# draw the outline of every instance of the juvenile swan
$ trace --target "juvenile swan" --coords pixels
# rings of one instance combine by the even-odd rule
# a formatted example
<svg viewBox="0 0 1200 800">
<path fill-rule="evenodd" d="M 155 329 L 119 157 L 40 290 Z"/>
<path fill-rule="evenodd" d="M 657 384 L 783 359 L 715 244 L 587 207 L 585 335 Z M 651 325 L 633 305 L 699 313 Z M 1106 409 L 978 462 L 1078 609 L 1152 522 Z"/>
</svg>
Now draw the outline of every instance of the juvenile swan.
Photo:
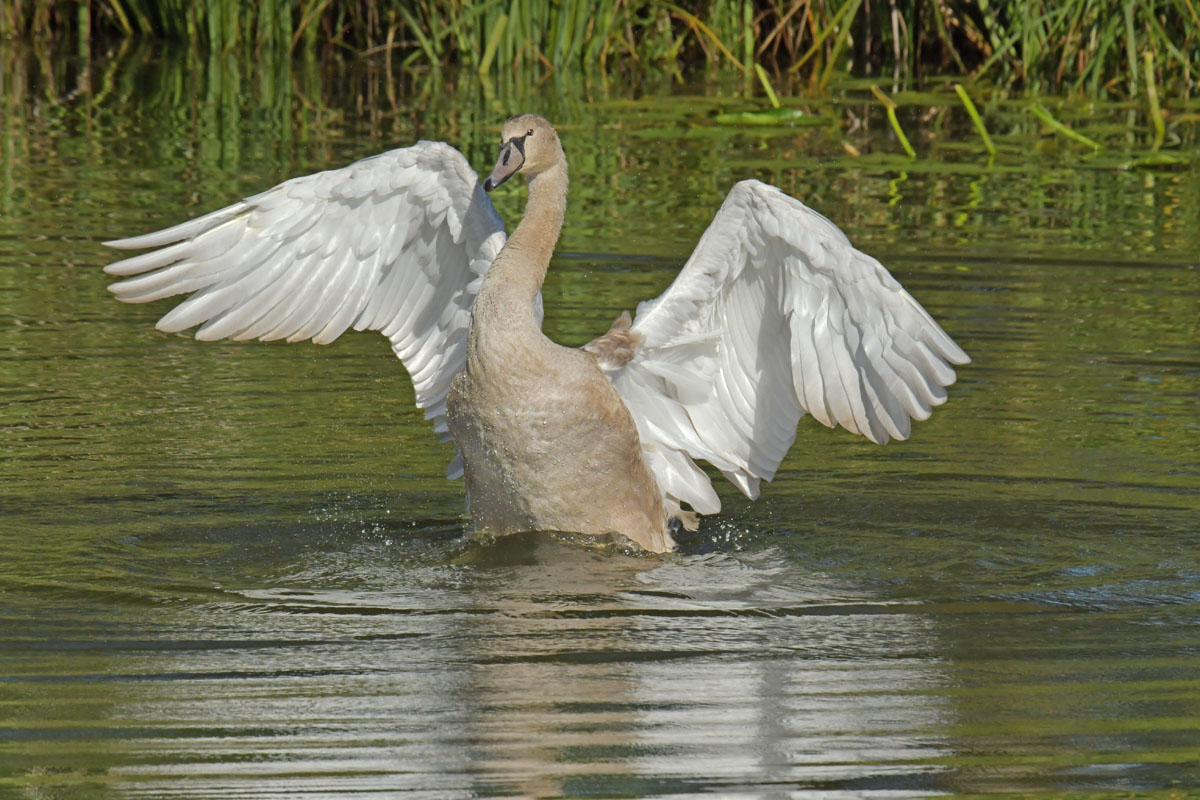
<svg viewBox="0 0 1200 800">
<path fill-rule="evenodd" d="M 107 273 L 131 277 L 109 287 L 124 302 L 147 302 L 182 293 L 193 293 L 158 322 L 158 329 L 174 333 L 200 324 L 195 337 L 330 342 L 348 328 L 383 332 L 412 378 L 416 400 L 440 437 L 457 445 L 447 477 L 465 475 L 468 506 L 475 530 L 500 534 L 531 530 L 620 533 L 653 553 L 672 550 L 672 519 L 694 529 L 699 515 L 719 512 L 720 500 L 696 460 L 708 460 L 751 499 L 774 476 L 805 413 L 880 443 L 909 436 L 911 419 L 925 420 L 969 358 L 877 260 L 855 249 L 833 223 L 777 189 L 751 179 L 736 184 L 675 281 L 657 298 L 640 304 L 634 319 L 623 313 L 608 332 L 578 350 L 557 345 L 543 334 L 540 290 L 563 222 L 568 184 L 566 159 L 553 126 L 529 113 L 505 122 L 496 168 L 482 185 L 464 157 L 448 144 L 424 141 L 341 168 L 295 179 L 225 208 L 166 230 L 106 243 L 120 249 L 159 248 L 110 265 Z M 519 172 L 530 181 L 526 213 L 509 239 L 486 193 Z"/>
</svg>

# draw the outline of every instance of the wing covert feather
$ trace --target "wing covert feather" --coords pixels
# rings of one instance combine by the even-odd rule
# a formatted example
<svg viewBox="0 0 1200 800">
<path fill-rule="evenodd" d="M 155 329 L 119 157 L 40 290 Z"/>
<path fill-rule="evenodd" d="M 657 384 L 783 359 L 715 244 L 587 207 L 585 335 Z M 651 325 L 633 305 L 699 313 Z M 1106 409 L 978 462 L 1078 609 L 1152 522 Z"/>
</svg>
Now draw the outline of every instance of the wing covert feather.
<svg viewBox="0 0 1200 800">
<path fill-rule="evenodd" d="M 330 343 L 348 329 L 382 331 L 412 377 L 417 405 L 426 411 L 441 439 L 446 440 L 445 401 L 452 379 L 464 364 L 470 311 L 482 277 L 505 242 L 504 227 L 471 167 L 459 152 L 445 143 L 424 142 L 364 159 L 349 166 L 294 179 L 212 213 L 157 232 L 106 243 L 118 249 L 159 248 L 106 266 L 106 272 L 127 278 L 109 287 L 121 301 L 139 303 L 180 294 L 191 295 L 157 322 L 158 329 L 177 332 L 198 325 L 197 339 L 288 339 Z"/>
<path fill-rule="evenodd" d="M 855 249 L 834 223 L 777 189 L 753 180 L 740 182 L 732 190 L 675 281 L 658 298 L 640 304 L 631 329 L 641 344 L 630 361 L 607 372 L 636 420 L 647 457 L 666 496 L 707 514 L 719 510 L 719 501 L 693 459 L 709 461 L 750 497 L 756 497 L 760 480 L 770 480 L 795 439 L 797 424 L 806 412 L 830 428 L 838 425 L 878 443 L 908 437 L 912 419 L 925 419 L 946 397 L 945 387 L 956 380 L 952 364 L 969 364 L 969 358 L 877 260 Z"/>
</svg>

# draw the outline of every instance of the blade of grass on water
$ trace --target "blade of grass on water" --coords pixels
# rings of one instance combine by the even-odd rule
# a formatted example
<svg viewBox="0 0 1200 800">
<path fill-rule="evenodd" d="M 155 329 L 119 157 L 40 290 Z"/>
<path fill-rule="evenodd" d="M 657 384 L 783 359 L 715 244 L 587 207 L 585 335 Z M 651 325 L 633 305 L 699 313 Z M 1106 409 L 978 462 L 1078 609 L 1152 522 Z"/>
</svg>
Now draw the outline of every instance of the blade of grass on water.
<svg viewBox="0 0 1200 800">
<path fill-rule="evenodd" d="M 904 133 L 898 121 L 896 114 L 896 105 L 894 101 L 886 95 L 876 86 L 872 85 L 870 88 L 872 92 L 885 108 L 890 123 L 901 145 L 910 158 L 916 158 L 916 154 L 908 139 Z"/>
<path fill-rule="evenodd" d="M 1068 138 L 1098 150 L 1102 149 L 1102 145 L 1095 141 L 1071 129 L 1056 119 L 1041 105 L 1034 103 L 1029 109 L 1033 114 L 1054 131 Z"/>
<path fill-rule="evenodd" d="M 982 140 L 986 150 L 990 156 L 995 156 L 996 150 L 984 123 L 973 102 L 963 86 L 960 84 L 955 84 L 955 90 L 958 95 Z"/>
<path fill-rule="evenodd" d="M 767 95 L 769 101 L 774 109 L 780 108 L 780 104 L 767 75 L 766 72 L 761 65 L 755 63 L 753 68 Z"/>
<path fill-rule="evenodd" d="M 1148 51 L 1143 52 L 1146 81 L 1146 86 L 1151 118 L 1155 133 L 1152 146 L 1152 151 L 1157 151 L 1162 144 L 1165 133 L 1165 126 L 1158 98 L 1153 66 L 1153 55 Z"/>
</svg>

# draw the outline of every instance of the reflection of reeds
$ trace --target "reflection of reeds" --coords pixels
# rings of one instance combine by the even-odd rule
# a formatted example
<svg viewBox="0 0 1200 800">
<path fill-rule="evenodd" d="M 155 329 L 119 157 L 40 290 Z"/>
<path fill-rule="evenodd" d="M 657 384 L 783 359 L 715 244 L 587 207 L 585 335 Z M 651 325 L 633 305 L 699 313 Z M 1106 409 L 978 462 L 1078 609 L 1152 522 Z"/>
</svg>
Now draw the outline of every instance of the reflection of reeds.
<svg viewBox="0 0 1200 800">
<path fill-rule="evenodd" d="M 474 69 L 405 68 L 385 52 L 367 58 L 345 57 L 342 51 L 298 57 L 286 48 L 223 52 L 193 47 L 154 47 L 123 38 L 107 49 L 41 44 L 0 48 L 0 210 L 0 217 L 12 222 L 28 213 L 26 200 L 33 191 L 27 165 L 70 158 L 89 164 L 113 142 L 132 150 L 171 143 L 172 155 L 146 153 L 146 162 L 176 161 L 181 182 L 193 190 L 195 211 L 300 172 L 340 163 L 423 137 L 446 139 L 468 150 L 475 164 L 493 156 L 491 140 L 496 122 L 517 109 L 535 108 L 558 121 L 593 119 L 600 125 L 639 109 L 628 97 L 664 98 L 679 91 L 670 72 L 627 72 L 619 82 L 602 71 L 557 71 L 547 77 L 537 68 L 516 68 L 502 80 L 480 80 Z M 1095 105 L 1045 96 L 1031 113 L 1031 101 L 1002 92 L 973 90 L 976 99 L 987 98 L 986 113 L 1002 162 L 1016 163 L 1028 153 L 1043 124 L 1103 152 L 1086 156 L 1092 169 L 1177 169 L 1195 160 L 1196 116 L 1175 98 L 1157 95 L 1159 88 L 1142 69 L 1139 104 L 1147 114 L 1097 114 Z M 728 143 L 750 124 L 768 129 L 847 129 L 837 140 L 838 152 L 881 152 L 865 134 L 881 129 L 869 123 L 859 129 L 857 99 L 866 91 L 842 89 L 823 99 L 801 96 L 784 76 L 768 77 L 756 61 L 758 83 L 731 82 L 719 72 L 701 93 L 659 110 L 696 138 Z M 884 150 L 899 149 L 910 136 L 926 160 L 939 161 L 972 130 L 947 130 L 956 119 L 966 124 L 972 105 L 951 92 L 900 91 L 866 115 L 887 111 L 889 124 L 906 126 Z M 768 98 L 754 97 L 759 85 L 779 89 L 778 110 L 763 112 Z M 63 155 L 52 150 L 65 140 L 82 151 Z M 1083 157 L 1078 147 L 1063 148 L 1062 158 Z M 678 169 L 704 171 L 715 165 L 680 165 Z M 971 115 L 981 141 L 987 129 Z M 248 176 L 243 165 L 253 163 L 259 173 Z M 598 173 L 608 175 L 615 165 L 605 165 Z"/>
<path fill-rule="evenodd" d="M 1195 80 L 1192 64 L 1200 62 L 1200 19 L 1191 0 L 996 0 L 984 4 L 959 0 L 823 0 L 483 0 L 175 0 L 30 0 L 0 5 L 0 36 L 76 40 L 107 36 L 169 38 L 220 52 L 239 47 L 360 53 L 395 51 L 400 62 L 490 70 L 607 66 L 616 61 L 673 71 L 700 63 L 721 63 L 749 73 L 755 62 L 781 72 L 805 68 L 824 85 L 834 73 L 848 70 L 902 78 L 922 73 L 956 73 L 1037 91 L 1140 92 L 1142 69 L 1154 69 L 1158 88 L 1189 88 Z M 1138 53 L 1152 55 L 1143 67 Z"/>
<path fill-rule="evenodd" d="M 711 125 L 712 115 L 736 102 L 717 80 L 680 95 L 667 75 L 636 90 L 614 81 L 606 88 L 583 73 L 553 75 L 546 83 L 496 80 L 489 96 L 473 70 L 383 71 L 384 58 L 310 60 L 266 48 L 257 56 L 129 45 L 84 63 L 73 51 L 0 47 L 0 243 L 13 263 L 87 263 L 92 270 L 106 257 L 90 242 L 174 224 L 290 178 L 423 138 L 446 140 L 463 149 L 477 169 L 494 161 L 497 124 L 510 111 L 535 107 L 560 124 L 576 177 L 562 250 L 577 253 L 613 252 L 674 258 L 687 253 L 733 182 L 750 176 L 768 180 L 838 221 L 866 251 L 885 241 L 888 251 L 917 259 L 962 248 L 968 253 L 1027 252 L 1074 261 L 1082 252 L 1132 260 L 1185 261 L 1193 257 L 1200 223 L 1200 182 L 1170 161 L 1137 162 L 1144 143 L 1129 135 L 1127 104 L 1104 106 L 1043 99 L 1055 118 L 1106 146 L 1097 154 L 1037 138 L 1042 122 L 1028 110 L 1029 101 L 994 92 L 974 95 L 999 147 L 994 166 L 987 166 L 979 139 L 955 93 L 894 93 L 921 159 L 892 155 L 883 110 L 864 90 L 842 98 L 779 97 L 786 110 L 802 106 L 821 126 Z M 613 283 L 638 289 L 593 305 L 596 284 L 575 279 L 586 270 L 569 258 L 550 272 L 547 318 L 581 344 L 629 303 L 658 294 L 679 264 L 660 269 L 640 261 L 587 267 L 620 271 Z M 67 318 L 80 300 L 51 279 L 48 268 L 0 270 L 0 281 L 21 281 L 31 317 Z M 1195 329 L 1194 281 L 1186 270 L 1163 273 L 1161 324 L 1175 330 Z M 1196 158 L 1199 130 L 1182 111 L 1167 120 L 1163 157 Z M 1072 302 L 1084 293 L 1109 309 L 1114 283 L 1081 281 Z M 1166 329 L 1136 329 L 1126 335 L 1149 353 Z M 509 220 L 519 213 L 520 189 L 495 198 Z M 856 160 L 841 156 L 844 139 L 866 154 Z M 99 282 L 73 284 L 78 292 L 102 292 Z M 570 316 L 587 305 L 586 326 Z M 854 113 L 863 124 L 838 127 Z M 578 294 L 590 303 L 562 304 Z M 1049 280 L 1031 268 L 1030 280 Z"/>
</svg>

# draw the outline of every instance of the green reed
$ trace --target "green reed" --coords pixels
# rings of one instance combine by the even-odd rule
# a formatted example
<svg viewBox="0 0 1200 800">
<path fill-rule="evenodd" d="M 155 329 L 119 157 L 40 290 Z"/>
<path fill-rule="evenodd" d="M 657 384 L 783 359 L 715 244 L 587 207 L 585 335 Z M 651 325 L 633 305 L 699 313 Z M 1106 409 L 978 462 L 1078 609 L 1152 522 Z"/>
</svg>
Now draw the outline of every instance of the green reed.
<svg viewBox="0 0 1200 800">
<path fill-rule="evenodd" d="M 235 48 L 286 49 L 306 54 L 336 51 L 359 55 L 387 54 L 406 64 L 433 67 L 468 66 L 485 71 L 586 69 L 621 64 L 676 73 L 702 65 L 735 68 L 752 80 L 755 63 L 781 75 L 790 73 L 824 87 L 835 74 L 851 73 L 908 82 L 933 74 L 954 74 L 976 81 L 1038 93 L 1112 94 L 1132 98 L 1154 85 L 1166 95 L 1189 93 L 1196 79 L 1192 65 L 1200 63 L 1200 18 L 1193 0 L 775 0 L 284 0 L 10 0 L 0 6 L 0 37 L 70 40 L 80 45 L 113 37 L 155 37 L 189 42 L 191 46 L 222 52 Z"/>
</svg>

